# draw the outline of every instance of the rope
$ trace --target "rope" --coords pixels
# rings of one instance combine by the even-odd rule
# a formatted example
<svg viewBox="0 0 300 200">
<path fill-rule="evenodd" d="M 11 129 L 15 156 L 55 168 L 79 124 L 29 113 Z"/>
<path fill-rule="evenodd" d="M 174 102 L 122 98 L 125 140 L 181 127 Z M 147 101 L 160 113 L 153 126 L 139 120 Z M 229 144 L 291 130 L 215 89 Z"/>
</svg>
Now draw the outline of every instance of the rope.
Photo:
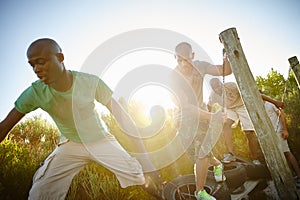
<svg viewBox="0 0 300 200">
<path fill-rule="evenodd" d="M 226 96 L 225 91 L 226 93 L 225 88 L 225 64 L 224 60 L 223 61 L 222 76 L 222 111 L 225 112 L 226 115 L 225 99 Z M 223 49 L 223 53 L 222 51 L 223 55 L 223 59 L 224 59 L 224 54 L 225 56 L 226 52 L 224 48 Z"/>
<path fill-rule="evenodd" d="M 292 68 L 292 66 L 290 66 L 288 71 L 287 78 L 285 84 L 285 86 L 281 101 L 283 101 L 287 90 L 287 86 L 288 80 L 290 73 L 290 72 Z"/>
<path fill-rule="evenodd" d="M 281 101 L 283 102 L 287 91 L 287 86 L 288 80 L 290 73 L 290 72 L 292 68 L 292 66 L 289 66 L 288 72 L 285 84 L 284 91 L 282 95 Z M 275 131 L 277 132 L 278 130 L 280 119 L 281 112 L 280 112 L 277 119 L 277 123 Z M 281 110 L 280 107 L 279 110 Z"/>
</svg>

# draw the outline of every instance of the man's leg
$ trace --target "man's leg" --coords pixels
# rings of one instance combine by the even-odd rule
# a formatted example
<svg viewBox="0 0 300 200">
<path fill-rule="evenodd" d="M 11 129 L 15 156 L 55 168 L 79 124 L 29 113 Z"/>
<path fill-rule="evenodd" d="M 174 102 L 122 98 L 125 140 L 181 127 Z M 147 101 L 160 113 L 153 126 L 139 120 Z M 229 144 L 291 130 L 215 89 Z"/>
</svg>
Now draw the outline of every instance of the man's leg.
<svg viewBox="0 0 300 200">
<path fill-rule="evenodd" d="M 258 160 L 258 143 L 256 135 L 254 131 L 244 131 L 245 134 L 248 140 L 248 145 L 251 153 L 252 159 L 253 160 Z"/>
<path fill-rule="evenodd" d="M 90 159 L 91 159 L 113 172 L 116 176 L 122 188 L 125 188 L 129 186 L 136 185 L 141 185 L 145 184 L 145 180 L 141 164 L 137 160 L 137 159 L 128 154 L 125 149 L 121 146 L 114 136 L 110 135 L 112 136 L 108 136 L 100 141 L 86 144 L 87 151 L 90 153 Z"/>
<path fill-rule="evenodd" d="M 115 138 L 115 137 L 111 135 L 102 140 L 98 142 L 92 143 L 88 145 L 88 150 L 91 155 L 91 159 L 113 172 L 116 176 L 122 188 L 135 185 L 141 185 L 145 191 L 157 199 L 162 199 L 160 188 L 156 187 L 157 186 L 155 182 L 156 178 L 160 178 L 158 173 L 151 171 L 143 173 L 142 164 L 146 169 L 148 162 L 146 158 L 140 158 L 142 165 L 141 165 L 138 160 L 130 155 L 119 143 Z"/>
<path fill-rule="evenodd" d="M 61 200 L 65 199 L 67 193 L 70 185 L 74 176 L 87 164 L 89 160 L 87 158 L 88 153 L 86 152 L 84 147 L 79 143 L 70 142 L 70 141 L 57 147 L 48 157 L 45 161 L 43 165 L 38 169 L 34 176 L 33 180 L 33 184 L 31 190 L 30 190 L 28 199 L 32 200 L 49 199 L 54 199 Z"/>
<path fill-rule="evenodd" d="M 246 136 L 248 141 L 248 145 L 250 150 L 253 164 L 259 165 L 260 164 L 261 164 L 259 160 L 258 159 L 258 147 L 259 149 L 258 140 L 256 134 L 255 134 L 253 125 L 249 115 L 245 107 L 246 106 L 244 106 L 237 110 L 241 124 L 242 129 Z"/>
<path fill-rule="evenodd" d="M 297 161 L 293 154 L 289 151 L 288 152 L 284 152 L 284 154 L 287 160 L 291 165 L 292 169 L 296 174 L 299 179 L 300 177 L 300 169 Z"/>
<path fill-rule="evenodd" d="M 204 189 L 204 187 L 208 171 L 209 156 L 205 156 L 204 158 L 200 158 L 196 159 L 195 166 L 194 165 L 194 170 L 196 181 L 196 192 L 198 192 L 203 189 Z"/>
<path fill-rule="evenodd" d="M 221 164 L 222 164 L 216 157 L 212 156 L 210 160 L 210 162 L 213 166 L 217 166 Z"/>
<path fill-rule="evenodd" d="M 292 169 L 290 170 L 295 172 L 297 176 L 295 180 L 297 188 L 300 188 L 300 168 L 298 163 L 296 159 L 292 153 L 293 152 L 287 151 L 285 152 L 284 153 L 284 154 L 288 162 L 289 166 Z"/>
<path fill-rule="evenodd" d="M 228 152 L 233 154 L 233 146 L 232 133 L 232 129 L 231 127 L 234 122 L 233 120 L 229 119 L 228 118 L 224 124 L 224 130 L 223 128 L 224 133 L 224 136 L 225 144 L 227 148 Z"/>
<path fill-rule="evenodd" d="M 223 172 L 223 165 L 216 157 L 212 156 L 210 158 L 210 162 L 213 166 L 214 177 L 216 181 L 217 182 L 221 182 L 226 180 L 226 178 Z"/>
<path fill-rule="evenodd" d="M 232 119 L 227 118 L 227 119 L 224 124 L 223 131 L 225 143 L 228 153 L 226 154 L 224 154 L 224 158 L 223 158 L 222 162 L 227 163 L 229 163 L 236 160 L 236 159 L 233 153 L 233 144 L 232 133 L 232 129 L 231 127 L 234 122 Z"/>
<path fill-rule="evenodd" d="M 217 199 L 213 196 L 207 193 L 204 187 L 206 181 L 208 170 L 208 165 L 212 155 L 210 152 L 208 155 L 202 158 L 198 157 L 198 158 L 195 163 L 194 170 L 196 181 L 196 188 L 195 195 L 196 199 L 206 199 L 215 200 Z"/>
</svg>

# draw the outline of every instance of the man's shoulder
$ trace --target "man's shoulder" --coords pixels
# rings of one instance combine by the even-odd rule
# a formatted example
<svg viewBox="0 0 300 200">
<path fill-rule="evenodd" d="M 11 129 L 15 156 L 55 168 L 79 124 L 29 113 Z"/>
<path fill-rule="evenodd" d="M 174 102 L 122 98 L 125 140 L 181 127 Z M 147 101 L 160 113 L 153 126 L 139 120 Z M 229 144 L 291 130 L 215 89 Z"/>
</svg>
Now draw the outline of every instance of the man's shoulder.
<svg viewBox="0 0 300 200">
<path fill-rule="evenodd" d="M 269 107 L 275 107 L 276 109 L 276 107 L 273 103 L 266 101 L 265 100 L 265 105 Z"/>
<path fill-rule="evenodd" d="M 233 82 L 226 82 L 223 84 L 228 85 L 237 86 L 237 83 Z"/>
<path fill-rule="evenodd" d="M 199 67 L 208 67 L 212 65 L 212 64 L 206 61 L 194 60 L 193 62 L 194 66 Z"/>
<path fill-rule="evenodd" d="M 100 80 L 100 79 L 97 75 L 85 72 L 76 71 L 72 71 L 72 72 L 78 82 L 79 79 L 81 81 L 85 80 L 89 82 L 96 81 Z"/>
<path fill-rule="evenodd" d="M 85 72 L 72 71 L 75 76 L 75 84 L 77 88 L 77 89 L 82 88 L 90 88 L 90 89 L 105 85 L 107 84 L 99 77 L 97 75 Z"/>
<path fill-rule="evenodd" d="M 238 90 L 238 86 L 237 83 L 233 82 L 226 82 L 225 84 L 224 82 L 224 87 L 230 90 Z"/>
<path fill-rule="evenodd" d="M 38 89 L 49 87 L 49 86 L 42 82 L 43 81 L 37 80 L 31 84 L 31 87 L 34 88 L 40 88 Z"/>
<path fill-rule="evenodd" d="M 194 68 L 198 71 L 197 72 L 201 74 L 202 76 L 207 73 L 208 68 L 216 66 L 206 61 L 194 60 L 193 63 Z"/>
<path fill-rule="evenodd" d="M 279 110 L 273 103 L 266 101 L 265 102 L 265 107 L 267 111 L 273 111 L 277 112 Z"/>
<path fill-rule="evenodd" d="M 71 70 L 72 74 L 76 76 L 89 77 L 98 78 L 98 76 L 97 75 L 86 72 L 77 71 L 73 70 Z"/>
<path fill-rule="evenodd" d="M 31 96 L 31 98 L 42 97 L 48 96 L 49 90 L 50 92 L 50 87 L 46 84 L 43 82 L 39 80 L 32 82 L 32 83 L 27 89 L 23 91 L 22 96 Z"/>
<path fill-rule="evenodd" d="M 178 79 L 179 77 L 183 77 L 182 73 L 180 71 L 179 66 L 177 66 L 172 70 L 170 72 L 166 77 L 168 77 L 172 79 Z"/>
</svg>

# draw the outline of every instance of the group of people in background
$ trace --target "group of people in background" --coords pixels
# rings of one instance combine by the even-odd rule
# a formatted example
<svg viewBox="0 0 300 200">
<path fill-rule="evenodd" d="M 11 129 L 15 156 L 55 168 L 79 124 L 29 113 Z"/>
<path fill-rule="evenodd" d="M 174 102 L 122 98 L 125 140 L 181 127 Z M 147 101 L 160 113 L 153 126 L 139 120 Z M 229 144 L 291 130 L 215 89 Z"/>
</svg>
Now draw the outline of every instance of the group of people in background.
<svg viewBox="0 0 300 200">
<path fill-rule="evenodd" d="M 113 98 L 113 91 L 97 76 L 71 70 L 67 70 L 64 64 L 64 54 L 55 40 L 44 38 L 32 42 L 27 51 L 28 62 L 39 79 L 25 90 L 16 101 L 14 107 L 4 120 L 0 124 L 0 141 L 4 140 L 9 132 L 26 114 L 39 108 L 49 113 L 56 124 L 63 138 L 52 153 L 47 157 L 43 165 L 38 169 L 33 178 L 33 183 L 29 193 L 29 199 L 64 199 L 73 178 L 89 161 L 93 160 L 107 168 L 115 174 L 123 188 L 132 185 L 145 185 L 144 169 L 147 165 L 151 165 L 149 158 L 137 159 L 129 155 L 104 125 L 95 110 L 95 100 L 108 108 L 117 120 L 119 126 L 126 132 L 138 135 L 134 122 L 131 118 Z M 223 56 L 223 63 L 216 65 L 204 61 L 194 60 L 195 55 L 191 45 L 186 42 L 181 42 L 175 48 L 175 54 L 177 65 L 171 78 L 172 86 L 180 97 L 181 105 L 178 110 L 181 114 L 182 127 L 188 129 L 196 123 L 196 135 L 194 144 L 195 152 L 195 168 L 196 186 L 195 197 L 199 200 L 216 200 L 213 196 L 207 193 L 204 187 L 208 171 L 209 162 L 213 165 L 215 181 L 221 182 L 226 180 L 223 170 L 223 163 L 228 163 L 236 160 L 233 147 L 232 132 L 232 125 L 240 121 L 242 129 L 247 137 L 252 157 L 252 162 L 256 165 L 260 164 L 257 152 L 259 146 L 254 129 L 236 83 L 223 83 L 217 78 L 211 78 L 210 83 L 213 91 L 206 106 L 203 101 L 203 85 L 205 74 L 217 77 L 230 75 L 232 71 L 226 53 Z M 300 187 L 300 171 L 297 161 L 290 151 L 286 140 L 288 135 L 284 113 L 278 102 L 266 96 L 262 95 L 268 113 L 282 145 L 282 150 L 297 176 L 296 183 Z M 211 118 L 224 125 L 221 129 L 224 133 L 227 152 L 221 162 L 212 154 L 212 149 L 204 149 L 207 133 L 211 126 Z M 216 103 L 226 108 L 225 112 L 211 112 Z M 142 143 L 133 137 L 140 150 L 145 151 Z M 188 90 L 182 85 L 182 81 L 190 87 L 193 94 L 187 94 Z M 183 80 L 178 81 L 178 77 Z"/>
<path fill-rule="evenodd" d="M 232 128 L 235 128 L 240 121 L 241 129 L 245 134 L 248 140 L 248 144 L 251 154 L 253 164 L 258 165 L 262 164 L 258 157 L 258 153 L 259 147 L 257 137 L 250 118 L 246 108 L 240 94 L 237 84 L 234 82 L 229 82 L 223 83 L 217 78 L 213 78 L 209 81 L 213 91 L 209 97 L 208 106 L 210 110 L 217 104 L 226 106 L 226 120 L 224 124 L 224 129 L 223 131 L 225 143 L 227 150 L 227 152 L 222 160 L 223 163 L 228 163 L 236 161 L 236 157 L 234 153 L 233 148 Z M 290 150 L 287 140 L 288 136 L 289 136 L 286 122 L 286 118 L 283 107 L 283 102 L 273 99 L 265 95 L 260 91 L 261 96 L 267 113 L 271 121 L 279 140 L 279 148 L 284 154 L 293 173 L 294 173 L 295 177 L 296 186 L 300 188 L 300 168 L 298 163 L 295 157 Z"/>
</svg>

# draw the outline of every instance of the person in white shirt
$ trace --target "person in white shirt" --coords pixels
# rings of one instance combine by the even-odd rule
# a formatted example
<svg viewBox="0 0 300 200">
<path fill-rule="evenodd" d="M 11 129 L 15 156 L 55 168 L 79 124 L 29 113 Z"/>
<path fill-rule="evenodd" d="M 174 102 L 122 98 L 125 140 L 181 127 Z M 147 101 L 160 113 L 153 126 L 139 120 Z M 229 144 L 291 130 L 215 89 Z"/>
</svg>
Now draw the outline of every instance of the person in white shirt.
<svg viewBox="0 0 300 200">
<path fill-rule="evenodd" d="M 296 180 L 296 186 L 300 188 L 300 169 L 298 163 L 296 159 L 290 150 L 287 140 L 288 136 L 289 136 L 286 123 L 286 117 L 283 109 L 279 109 L 273 104 L 269 102 L 265 101 L 264 103 L 266 111 L 270 119 L 279 139 L 280 144 L 280 148 L 284 154 L 292 170 L 297 175 Z"/>
</svg>

